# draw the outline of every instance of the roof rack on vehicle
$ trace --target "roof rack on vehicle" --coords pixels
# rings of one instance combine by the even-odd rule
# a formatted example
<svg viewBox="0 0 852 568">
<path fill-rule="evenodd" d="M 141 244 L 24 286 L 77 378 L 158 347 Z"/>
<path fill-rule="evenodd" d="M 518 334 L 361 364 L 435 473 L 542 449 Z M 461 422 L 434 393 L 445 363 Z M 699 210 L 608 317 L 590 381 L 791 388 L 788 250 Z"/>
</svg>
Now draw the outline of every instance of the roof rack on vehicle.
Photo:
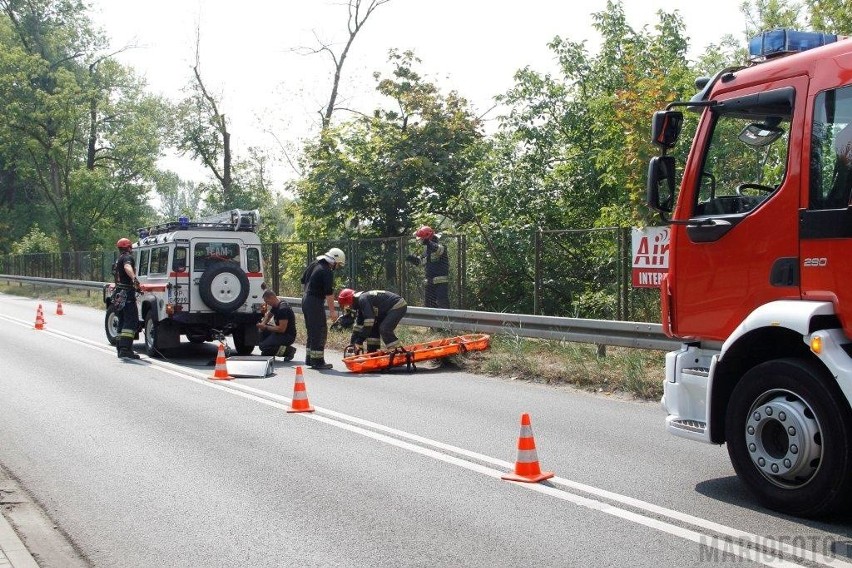
<svg viewBox="0 0 852 568">
<path fill-rule="evenodd" d="M 138 229 L 139 238 L 182 230 L 201 229 L 244 231 L 255 232 L 259 226 L 260 220 L 259 210 L 247 210 L 233 209 L 224 212 L 195 220 L 191 220 L 186 216 L 182 216 L 176 221 L 169 222 L 150 227 L 143 227 Z"/>
</svg>

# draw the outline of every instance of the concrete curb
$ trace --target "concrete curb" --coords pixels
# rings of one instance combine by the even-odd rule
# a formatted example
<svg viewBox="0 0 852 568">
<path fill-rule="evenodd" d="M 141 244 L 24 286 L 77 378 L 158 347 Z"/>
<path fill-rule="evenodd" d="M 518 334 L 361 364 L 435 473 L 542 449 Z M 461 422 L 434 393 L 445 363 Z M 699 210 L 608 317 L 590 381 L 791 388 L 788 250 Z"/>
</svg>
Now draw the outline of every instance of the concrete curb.
<svg viewBox="0 0 852 568">
<path fill-rule="evenodd" d="M 0 568 L 39 568 L 38 564 L 20 539 L 11 525 L 1 513 L 0 516 Z"/>
</svg>

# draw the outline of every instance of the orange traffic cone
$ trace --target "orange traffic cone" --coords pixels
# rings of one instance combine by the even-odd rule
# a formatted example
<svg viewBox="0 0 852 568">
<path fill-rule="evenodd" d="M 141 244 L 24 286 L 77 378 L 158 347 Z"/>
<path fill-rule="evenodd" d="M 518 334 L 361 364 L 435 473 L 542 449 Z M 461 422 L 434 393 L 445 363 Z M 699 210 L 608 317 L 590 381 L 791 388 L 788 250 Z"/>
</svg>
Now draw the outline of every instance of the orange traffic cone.
<svg viewBox="0 0 852 568">
<path fill-rule="evenodd" d="M 224 343 L 220 343 L 218 349 L 215 365 L 215 369 L 214 374 L 209 378 L 216 380 L 228 380 L 232 379 L 227 370 Z"/>
<path fill-rule="evenodd" d="M 291 408 L 287 410 L 288 413 L 305 412 L 312 412 L 316 409 L 310 405 L 307 394 L 303 375 L 302 366 L 296 366 L 296 373 L 293 397 L 291 403 Z"/>
<path fill-rule="evenodd" d="M 35 322 L 34 329 L 39 330 L 43 330 L 45 323 L 41 304 L 39 304 L 37 310 L 36 318 Z"/>
<path fill-rule="evenodd" d="M 553 472 L 542 472 L 539 465 L 534 438 L 531 426 L 529 415 L 525 412 L 521 417 L 521 427 L 518 442 L 518 455 L 515 467 L 514 473 L 505 474 L 501 478 L 505 480 L 536 483 L 555 476 Z"/>
<path fill-rule="evenodd" d="M 59 298 L 57 302 L 56 311 L 56 315 L 60 316 L 64 315 L 63 307 L 62 305 L 61 298 Z"/>
</svg>

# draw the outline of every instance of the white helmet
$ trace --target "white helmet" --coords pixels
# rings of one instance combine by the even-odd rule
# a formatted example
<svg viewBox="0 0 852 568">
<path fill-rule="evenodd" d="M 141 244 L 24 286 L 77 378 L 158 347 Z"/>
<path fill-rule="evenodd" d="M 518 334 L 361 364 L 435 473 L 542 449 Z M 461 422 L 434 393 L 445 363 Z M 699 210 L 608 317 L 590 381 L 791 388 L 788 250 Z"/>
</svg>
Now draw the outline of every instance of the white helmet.
<svg viewBox="0 0 852 568">
<path fill-rule="evenodd" d="M 334 264 L 336 268 L 337 267 L 343 267 L 345 264 L 345 256 L 344 252 L 340 249 L 335 247 L 330 249 L 324 254 L 318 257 L 317 256 L 317 261 L 323 259 L 330 263 Z"/>
</svg>

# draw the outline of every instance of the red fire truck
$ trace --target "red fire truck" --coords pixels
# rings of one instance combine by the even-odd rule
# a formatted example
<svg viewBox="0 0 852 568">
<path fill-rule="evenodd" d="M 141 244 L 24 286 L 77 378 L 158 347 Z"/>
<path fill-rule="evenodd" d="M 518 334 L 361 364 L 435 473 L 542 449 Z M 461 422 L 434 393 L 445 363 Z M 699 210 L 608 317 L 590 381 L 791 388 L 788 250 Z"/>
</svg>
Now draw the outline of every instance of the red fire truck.
<svg viewBox="0 0 852 568">
<path fill-rule="evenodd" d="M 728 68 L 695 83 L 699 91 L 691 100 L 675 102 L 653 116 L 652 140 L 662 151 L 648 166 L 647 202 L 671 227 L 669 269 L 661 283 L 662 324 L 667 334 L 684 340 L 681 349 L 667 354 L 663 401 L 670 433 L 712 444 L 726 443 L 735 471 L 763 505 L 790 514 L 817 517 L 849 506 L 852 496 L 852 202 L 852 40 L 821 33 L 773 30 L 750 41 L 751 65 Z M 666 154 L 676 147 L 686 109 L 701 115 L 680 177 L 676 158 Z"/>
</svg>

